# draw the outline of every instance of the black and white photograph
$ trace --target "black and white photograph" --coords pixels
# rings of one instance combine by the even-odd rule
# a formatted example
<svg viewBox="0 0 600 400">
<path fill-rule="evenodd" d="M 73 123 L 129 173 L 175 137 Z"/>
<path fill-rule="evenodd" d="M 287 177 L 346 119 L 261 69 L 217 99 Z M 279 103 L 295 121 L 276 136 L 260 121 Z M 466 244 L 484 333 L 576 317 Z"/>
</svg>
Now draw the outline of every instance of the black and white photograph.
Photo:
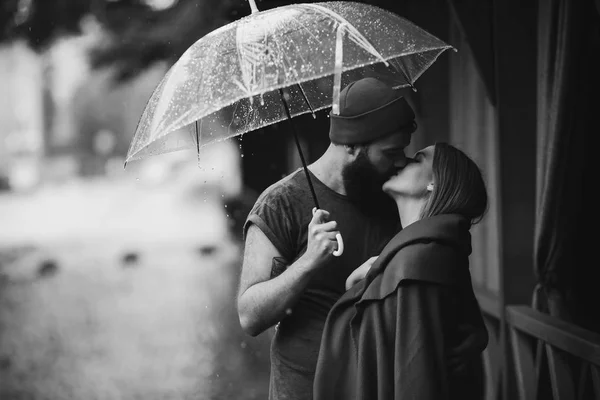
<svg viewBox="0 0 600 400">
<path fill-rule="evenodd" d="M 217 0 L 0 0 L 0 400 L 600 400 L 600 294 L 593 250 L 596 245 L 593 138 L 600 134 L 600 0 L 398 0 L 348 1 Z"/>
</svg>

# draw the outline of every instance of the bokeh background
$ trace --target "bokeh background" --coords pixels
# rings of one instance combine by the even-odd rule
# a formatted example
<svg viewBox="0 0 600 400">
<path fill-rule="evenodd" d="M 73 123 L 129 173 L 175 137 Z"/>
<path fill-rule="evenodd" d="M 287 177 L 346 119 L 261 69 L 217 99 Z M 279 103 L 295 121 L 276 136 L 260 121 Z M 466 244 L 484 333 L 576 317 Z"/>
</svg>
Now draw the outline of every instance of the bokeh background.
<svg viewBox="0 0 600 400">
<path fill-rule="evenodd" d="M 200 36 L 250 10 L 245 1 L 17 1 L 3 1 L 0 7 L 0 307 L 0 399 L 265 399 L 268 381 L 268 333 L 256 339 L 243 334 L 234 308 L 241 253 L 241 224 L 254 193 L 243 189 L 240 142 L 236 140 L 216 144 L 198 158 L 194 152 L 174 153 L 124 167 L 124 157 L 147 99 L 172 62 Z"/>
</svg>

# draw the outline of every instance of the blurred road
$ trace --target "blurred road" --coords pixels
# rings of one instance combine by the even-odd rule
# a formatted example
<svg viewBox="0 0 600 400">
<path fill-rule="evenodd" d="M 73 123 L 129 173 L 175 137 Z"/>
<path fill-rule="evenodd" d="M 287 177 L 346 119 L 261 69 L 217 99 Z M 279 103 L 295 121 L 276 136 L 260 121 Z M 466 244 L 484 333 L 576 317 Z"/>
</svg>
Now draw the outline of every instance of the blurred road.
<svg viewBox="0 0 600 400">
<path fill-rule="evenodd" d="M 268 382 L 268 346 L 266 337 L 248 338 L 241 332 L 235 310 L 235 292 L 240 266 L 241 244 L 230 230 L 231 218 L 220 194 L 195 187 L 169 184 L 143 185 L 139 182 L 96 180 L 70 183 L 46 188 L 32 194 L 0 194 L 0 399 L 92 400 L 97 399 L 265 399 Z"/>
</svg>

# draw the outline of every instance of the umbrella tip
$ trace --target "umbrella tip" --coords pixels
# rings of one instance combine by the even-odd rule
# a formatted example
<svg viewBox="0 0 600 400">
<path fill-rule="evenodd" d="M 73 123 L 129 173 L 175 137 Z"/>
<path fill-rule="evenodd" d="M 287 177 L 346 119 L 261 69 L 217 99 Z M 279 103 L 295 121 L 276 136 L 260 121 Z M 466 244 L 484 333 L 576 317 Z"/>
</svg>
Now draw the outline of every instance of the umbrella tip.
<svg viewBox="0 0 600 400">
<path fill-rule="evenodd" d="M 248 0 L 248 1 L 250 5 L 252 15 L 254 13 L 255 13 L 259 12 L 258 8 L 257 8 L 255 0 Z"/>
</svg>

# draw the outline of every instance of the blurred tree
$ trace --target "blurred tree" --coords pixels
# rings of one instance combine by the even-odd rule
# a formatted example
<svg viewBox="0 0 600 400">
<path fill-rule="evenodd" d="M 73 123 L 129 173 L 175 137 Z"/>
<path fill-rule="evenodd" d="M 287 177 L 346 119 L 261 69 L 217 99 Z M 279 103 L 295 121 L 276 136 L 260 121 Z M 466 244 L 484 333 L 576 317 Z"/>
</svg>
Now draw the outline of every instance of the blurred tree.
<svg viewBox="0 0 600 400">
<path fill-rule="evenodd" d="M 105 29 L 109 37 L 107 41 L 93 51 L 91 57 L 93 66 L 99 68 L 111 65 L 117 69 L 116 80 L 120 83 L 134 77 L 157 61 L 175 62 L 188 47 L 205 34 L 218 27 L 250 13 L 249 0 L 44 0 L 1 0 L 0 5 L 0 42 L 24 38 L 32 48 L 39 51 L 51 44 L 53 40 L 62 35 L 80 33 L 82 29 L 82 20 L 87 17 L 94 17 Z M 258 9 L 264 10 L 293 3 L 295 1 L 271 0 L 257 0 Z M 392 1 L 363 1 L 388 8 Z M 301 2 L 309 3 L 317 1 L 305 0 Z"/>
<path fill-rule="evenodd" d="M 80 33 L 80 22 L 82 18 L 92 12 L 95 6 L 105 0 L 79 0 L 75 1 L 67 0 L 1 0 L 0 5 L 0 42 L 24 38 L 33 49 L 40 50 L 51 43 L 53 39 L 63 34 Z"/>
<path fill-rule="evenodd" d="M 170 64 L 175 62 L 188 47 L 207 33 L 232 20 L 237 12 L 240 5 L 248 7 L 246 0 L 184 0 L 174 1 L 172 5 L 164 9 L 156 9 L 139 0 L 122 0 L 114 2 L 107 2 L 101 14 L 96 14 L 98 19 L 114 39 L 95 49 L 92 54 L 92 63 L 94 67 L 114 66 L 117 70 L 117 81 L 122 82 L 135 76 L 156 61 L 166 61 Z"/>
<path fill-rule="evenodd" d="M 247 0 L 50 0 L 3 0 L 0 4 L 0 42 L 4 42 L 23 39 L 36 51 L 42 51 L 60 36 L 81 33 L 83 20 L 87 17 L 94 17 L 106 31 L 109 39 L 91 54 L 94 67 L 114 66 L 117 70 L 116 79 L 121 82 L 135 76 L 156 61 L 174 62 L 189 46 L 206 33 L 242 15 L 249 14 L 249 6 Z"/>
</svg>

